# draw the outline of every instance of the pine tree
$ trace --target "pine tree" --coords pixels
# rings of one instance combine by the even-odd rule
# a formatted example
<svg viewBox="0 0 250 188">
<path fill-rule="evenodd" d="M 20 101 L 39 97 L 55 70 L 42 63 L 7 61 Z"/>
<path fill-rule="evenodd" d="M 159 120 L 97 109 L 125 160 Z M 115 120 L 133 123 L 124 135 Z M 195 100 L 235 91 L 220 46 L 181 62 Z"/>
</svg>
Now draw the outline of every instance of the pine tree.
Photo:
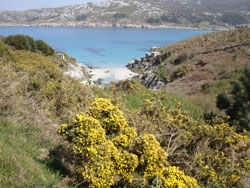
<svg viewBox="0 0 250 188">
<path fill-rule="evenodd" d="M 240 79 L 239 81 L 235 83 L 231 92 L 229 95 L 224 93 L 217 96 L 217 107 L 222 110 L 225 110 L 226 114 L 229 116 L 232 123 L 238 123 L 238 130 L 242 132 L 243 129 L 250 130 L 250 69 L 245 69 L 244 74 Z"/>
</svg>

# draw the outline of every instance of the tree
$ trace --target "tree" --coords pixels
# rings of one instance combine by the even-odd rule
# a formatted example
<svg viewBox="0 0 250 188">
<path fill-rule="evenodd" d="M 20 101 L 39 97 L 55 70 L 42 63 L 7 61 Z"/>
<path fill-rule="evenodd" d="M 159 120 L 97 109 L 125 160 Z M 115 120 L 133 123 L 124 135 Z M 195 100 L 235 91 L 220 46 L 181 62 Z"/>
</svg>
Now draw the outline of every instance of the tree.
<svg viewBox="0 0 250 188">
<path fill-rule="evenodd" d="M 229 95 L 224 93 L 218 95 L 217 100 L 217 107 L 222 110 L 225 110 L 226 114 L 231 117 L 230 118 L 231 122 L 237 122 L 239 126 L 238 125 L 238 130 L 242 132 L 243 129 L 250 130 L 250 69 L 246 69 L 243 75 L 238 82 L 235 83 L 231 92 Z"/>
</svg>

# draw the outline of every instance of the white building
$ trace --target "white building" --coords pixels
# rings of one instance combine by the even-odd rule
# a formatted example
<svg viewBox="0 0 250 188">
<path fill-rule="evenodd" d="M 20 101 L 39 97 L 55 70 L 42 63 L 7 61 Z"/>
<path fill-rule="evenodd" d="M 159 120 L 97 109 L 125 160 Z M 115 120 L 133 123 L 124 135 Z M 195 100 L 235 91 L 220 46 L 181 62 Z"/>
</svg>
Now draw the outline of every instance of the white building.
<svg viewBox="0 0 250 188">
<path fill-rule="evenodd" d="M 65 57 L 64 53 L 60 52 L 56 52 L 56 56 L 57 56 L 62 59 L 65 59 Z"/>
</svg>

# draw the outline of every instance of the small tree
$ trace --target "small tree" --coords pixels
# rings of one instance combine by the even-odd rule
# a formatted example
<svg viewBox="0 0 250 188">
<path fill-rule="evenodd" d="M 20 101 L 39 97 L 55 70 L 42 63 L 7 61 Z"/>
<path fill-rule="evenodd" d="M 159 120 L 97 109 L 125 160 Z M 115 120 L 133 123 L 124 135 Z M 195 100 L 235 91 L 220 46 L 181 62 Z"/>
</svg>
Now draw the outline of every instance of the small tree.
<svg viewBox="0 0 250 188">
<path fill-rule="evenodd" d="M 242 132 L 243 129 L 250 130 L 250 70 L 246 69 L 244 72 L 244 75 L 240 78 L 239 82 L 235 83 L 231 92 L 229 95 L 224 93 L 218 95 L 217 100 L 217 107 L 222 110 L 225 110 L 226 114 L 230 116 L 231 122 L 237 122 L 239 125 L 238 130 Z"/>
</svg>

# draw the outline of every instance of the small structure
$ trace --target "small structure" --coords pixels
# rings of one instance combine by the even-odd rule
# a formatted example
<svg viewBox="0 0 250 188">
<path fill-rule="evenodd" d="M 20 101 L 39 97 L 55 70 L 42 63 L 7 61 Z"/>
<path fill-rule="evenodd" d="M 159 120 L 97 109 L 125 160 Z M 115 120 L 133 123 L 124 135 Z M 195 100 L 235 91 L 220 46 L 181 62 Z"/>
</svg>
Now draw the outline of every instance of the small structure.
<svg viewBox="0 0 250 188">
<path fill-rule="evenodd" d="M 151 52 L 151 53 L 153 57 L 157 57 L 157 56 L 161 55 L 161 52 L 156 52 L 158 51 L 154 52 Z"/>
<path fill-rule="evenodd" d="M 65 59 L 65 57 L 64 53 L 60 52 L 56 52 L 56 56 L 57 56 L 62 59 Z"/>
</svg>

